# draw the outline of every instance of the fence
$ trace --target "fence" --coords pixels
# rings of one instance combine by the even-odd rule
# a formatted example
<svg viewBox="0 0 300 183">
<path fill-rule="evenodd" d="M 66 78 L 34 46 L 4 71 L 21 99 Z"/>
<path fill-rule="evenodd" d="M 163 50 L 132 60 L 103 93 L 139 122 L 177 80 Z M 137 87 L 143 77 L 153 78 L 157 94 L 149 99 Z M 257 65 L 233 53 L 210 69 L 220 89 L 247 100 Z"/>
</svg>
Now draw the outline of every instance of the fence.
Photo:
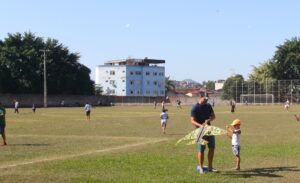
<svg viewBox="0 0 300 183">
<path fill-rule="evenodd" d="M 282 103 L 288 100 L 292 103 L 295 102 L 300 103 L 300 80 L 270 80 L 258 81 L 252 80 L 250 81 L 236 81 L 228 88 L 230 88 L 227 94 L 223 93 L 223 95 L 227 95 L 236 101 L 240 103 L 268 104 L 272 103 L 274 104 L 278 103 Z"/>
</svg>

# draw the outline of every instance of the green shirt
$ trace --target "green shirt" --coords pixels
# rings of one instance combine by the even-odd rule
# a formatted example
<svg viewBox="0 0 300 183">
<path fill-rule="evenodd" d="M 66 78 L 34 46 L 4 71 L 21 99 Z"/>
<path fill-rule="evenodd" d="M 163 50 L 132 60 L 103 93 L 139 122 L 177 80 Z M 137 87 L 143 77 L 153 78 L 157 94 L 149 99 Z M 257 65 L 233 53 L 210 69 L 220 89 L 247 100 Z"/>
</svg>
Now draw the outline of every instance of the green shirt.
<svg viewBox="0 0 300 183">
<path fill-rule="evenodd" d="M 5 108 L 1 107 L 0 108 L 0 125 L 5 125 L 5 116 L 6 112 Z"/>
</svg>

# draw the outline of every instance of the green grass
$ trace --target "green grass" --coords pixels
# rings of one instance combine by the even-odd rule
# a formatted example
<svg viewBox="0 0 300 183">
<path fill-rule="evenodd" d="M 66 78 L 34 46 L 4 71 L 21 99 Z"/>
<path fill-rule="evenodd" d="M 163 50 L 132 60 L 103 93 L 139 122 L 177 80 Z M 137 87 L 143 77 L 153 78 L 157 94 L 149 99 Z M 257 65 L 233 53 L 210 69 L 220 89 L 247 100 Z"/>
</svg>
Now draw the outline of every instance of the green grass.
<svg viewBox="0 0 300 183">
<path fill-rule="evenodd" d="M 169 107 L 170 118 L 167 129 L 167 134 L 163 135 L 160 128 L 159 109 L 154 110 L 152 106 L 139 107 L 109 107 L 93 108 L 91 123 L 85 120 L 83 108 L 58 108 L 38 109 L 36 114 L 31 113 L 31 109 L 20 109 L 20 115 L 13 114 L 13 109 L 7 109 L 7 133 L 9 146 L 0 146 L 0 182 L 129 182 L 176 182 L 180 183 L 201 182 L 300 182 L 300 140 L 299 136 L 300 124 L 292 116 L 300 110 L 300 106 L 292 106 L 289 112 L 284 110 L 282 106 L 238 106 L 236 113 L 231 115 L 227 106 L 216 106 L 215 111 L 217 118 L 214 122 L 215 126 L 224 127 L 229 124 L 233 119 L 238 118 L 242 121 L 242 129 L 241 172 L 231 171 L 234 166 L 234 158 L 231 152 L 230 140 L 224 136 L 218 136 L 214 162 L 214 167 L 218 169 L 220 173 L 208 173 L 200 176 L 196 171 L 197 160 L 196 155 L 197 150 L 195 146 L 180 145 L 175 147 L 175 142 L 193 129 L 190 120 L 190 107 L 185 107 L 181 110 L 174 107 Z"/>
</svg>

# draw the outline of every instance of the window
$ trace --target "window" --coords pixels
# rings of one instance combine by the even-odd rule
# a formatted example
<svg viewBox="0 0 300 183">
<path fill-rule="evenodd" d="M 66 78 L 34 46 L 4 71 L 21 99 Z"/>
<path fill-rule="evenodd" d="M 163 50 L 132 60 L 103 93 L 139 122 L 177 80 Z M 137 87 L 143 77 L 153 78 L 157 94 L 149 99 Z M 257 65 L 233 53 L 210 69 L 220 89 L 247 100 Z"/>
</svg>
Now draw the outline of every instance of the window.
<svg viewBox="0 0 300 183">
<path fill-rule="evenodd" d="M 130 71 L 130 75 L 134 75 L 134 72 L 132 71 Z"/>
<path fill-rule="evenodd" d="M 153 72 L 153 75 L 156 76 L 157 76 L 157 72 Z"/>
<path fill-rule="evenodd" d="M 155 90 L 152 92 L 156 95 L 159 93 L 157 92 L 159 91 Z"/>
<path fill-rule="evenodd" d="M 147 71 L 145 74 L 148 76 L 149 74 L 150 76 L 150 72 Z"/>
<path fill-rule="evenodd" d="M 134 91 L 132 90 L 130 90 L 130 94 L 134 94 Z"/>
<path fill-rule="evenodd" d="M 136 71 L 136 73 L 135 71 L 136 75 L 142 75 L 142 72 L 140 71 Z"/>
<path fill-rule="evenodd" d="M 140 85 L 141 83 L 141 81 L 139 80 L 137 80 L 135 81 L 136 85 Z"/>
<path fill-rule="evenodd" d="M 159 76 L 164 76 L 164 74 L 165 73 L 161 72 L 160 71 Z"/>
<path fill-rule="evenodd" d="M 132 79 L 130 82 L 130 85 L 134 85 L 134 81 Z"/>
<path fill-rule="evenodd" d="M 114 83 L 115 85 L 115 80 L 110 80 L 110 82 L 109 83 L 113 85 Z"/>
<path fill-rule="evenodd" d="M 115 94 L 115 90 L 110 90 L 111 94 Z"/>
<path fill-rule="evenodd" d="M 153 84 L 156 85 L 157 85 L 157 81 L 154 81 Z"/>
<path fill-rule="evenodd" d="M 149 85 L 150 85 L 150 81 L 146 81 L 146 84 Z"/>
<path fill-rule="evenodd" d="M 108 80 L 105 81 L 108 82 Z"/>
<path fill-rule="evenodd" d="M 150 95 L 148 94 L 150 94 L 150 90 L 146 90 L 146 94 Z"/>
<path fill-rule="evenodd" d="M 122 80 L 122 82 L 125 82 L 125 80 Z"/>
<path fill-rule="evenodd" d="M 110 71 L 110 75 L 115 75 L 115 71 Z"/>
<path fill-rule="evenodd" d="M 139 95 L 140 94 L 140 90 L 137 90 L 136 93 L 137 94 Z"/>
</svg>

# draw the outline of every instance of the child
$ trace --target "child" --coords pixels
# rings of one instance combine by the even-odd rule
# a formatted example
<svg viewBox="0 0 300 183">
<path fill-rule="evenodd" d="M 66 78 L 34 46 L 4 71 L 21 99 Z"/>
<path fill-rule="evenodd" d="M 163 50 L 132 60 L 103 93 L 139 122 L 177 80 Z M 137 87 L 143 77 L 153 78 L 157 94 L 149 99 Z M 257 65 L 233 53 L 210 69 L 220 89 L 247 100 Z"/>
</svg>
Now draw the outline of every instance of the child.
<svg viewBox="0 0 300 183">
<path fill-rule="evenodd" d="M 167 121 L 169 117 L 168 116 L 167 111 L 166 113 L 167 109 L 162 109 L 162 113 L 160 115 L 161 121 L 161 125 L 163 133 L 164 134 L 165 134 L 165 130 L 167 126 Z"/>
<path fill-rule="evenodd" d="M 5 119 L 6 111 L 4 107 L 3 108 L 0 102 L 0 134 L 2 135 L 3 143 L 4 146 L 7 145 L 5 132 L 5 128 L 6 124 Z"/>
<path fill-rule="evenodd" d="M 232 123 L 230 127 L 227 127 L 228 131 L 229 131 L 228 135 L 232 140 L 232 151 L 233 153 L 236 157 L 236 167 L 233 169 L 238 170 L 240 170 L 240 142 L 241 128 L 240 130 L 241 121 L 239 119 L 235 119 Z"/>
<path fill-rule="evenodd" d="M 86 112 L 87 121 L 90 121 L 90 115 L 92 106 L 87 102 L 84 108 Z"/>
</svg>

